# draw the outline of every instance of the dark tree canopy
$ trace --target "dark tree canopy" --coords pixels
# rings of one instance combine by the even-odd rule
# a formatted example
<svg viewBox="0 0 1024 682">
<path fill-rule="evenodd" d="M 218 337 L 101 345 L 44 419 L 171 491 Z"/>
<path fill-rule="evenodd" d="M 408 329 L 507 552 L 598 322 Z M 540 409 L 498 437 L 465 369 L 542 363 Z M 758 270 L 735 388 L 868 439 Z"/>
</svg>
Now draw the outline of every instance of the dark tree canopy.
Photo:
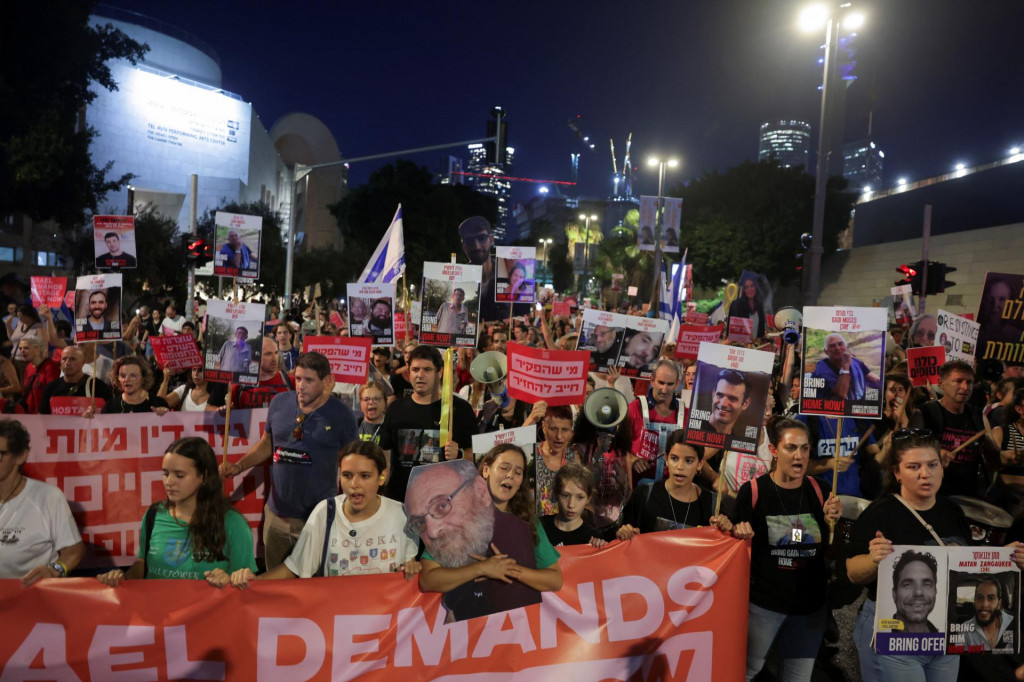
<svg viewBox="0 0 1024 682">
<path fill-rule="evenodd" d="M 96 131 L 83 125 L 82 111 L 95 97 L 90 85 L 116 90 L 107 61 L 122 58 L 135 63 L 149 49 L 110 25 L 95 28 L 88 20 L 95 3 L 88 0 L 64 0 L 60 2 L 6 2 L 0 29 L 0 214 L 24 213 L 39 221 L 54 219 L 62 228 L 77 229 L 85 220 L 86 213 L 96 213 L 98 204 L 107 193 L 124 185 L 131 177 L 109 178 L 110 165 L 99 169 L 92 163 L 89 148 Z"/>
<path fill-rule="evenodd" d="M 466 218 L 480 214 L 493 223 L 497 216 L 497 201 L 464 185 L 440 185 L 433 182 L 432 174 L 425 168 L 407 160 L 399 160 L 373 172 L 366 183 L 349 191 L 339 203 L 331 207 L 345 241 L 345 252 L 353 255 L 341 266 L 352 270 L 339 272 L 336 278 L 341 281 L 354 281 L 363 269 L 390 223 L 398 204 L 402 204 L 407 277 L 409 283 L 418 283 L 422 277 L 422 262 L 427 261 L 449 261 L 451 253 L 456 253 L 460 261 L 465 261 L 457 227 Z"/>
<path fill-rule="evenodd" d="M 701 286 L 718 287 L 723 279 L 734 281 L 745 268 L 766 275 L 772 282 L 783 282 L 795 277 L 795 254 L 800 251 L 800 235 L 812 229 L 814 194 L 814 178 L 800 169 L 781 168 L 774 162 L 754 162 L 746 161 L 722 173 L 713 172 L 667 193 L 672 196 L 682 196 L 682 245 L 689 247 L 688 261 L 694 265 L 694 281 Z M 824 231 L 824 248 L 826 252 L 836 249 L 838 233 L 847 226 L 856 195 L 845 192 L 846 181 L 839 177 L 829 178 Z"/>
</svg>

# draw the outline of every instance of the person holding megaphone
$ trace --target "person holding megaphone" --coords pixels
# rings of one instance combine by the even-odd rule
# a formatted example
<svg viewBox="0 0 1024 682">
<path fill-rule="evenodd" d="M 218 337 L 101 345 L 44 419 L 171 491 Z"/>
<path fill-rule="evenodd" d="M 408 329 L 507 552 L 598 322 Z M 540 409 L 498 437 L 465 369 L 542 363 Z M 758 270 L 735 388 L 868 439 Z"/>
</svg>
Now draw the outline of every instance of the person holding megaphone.
<svg viewBox="0 0 1024 682">
<path fill-rule="evenodd" d="M 497 351 L 488 351 L 479 355 L 470 366 L 470 372 L 473 378 L 473 386 L 482 387 L 486 395 L 478 412 L 478 428 L 480 433 L 487 433 L 499 430 L 533 425 L 539 423 L 544 416 L 547 405 L 543 400 L 531 405 L 509 396 L 506 383 L 507 367 L 507 358 L 504 353 Z"/>
</svg>

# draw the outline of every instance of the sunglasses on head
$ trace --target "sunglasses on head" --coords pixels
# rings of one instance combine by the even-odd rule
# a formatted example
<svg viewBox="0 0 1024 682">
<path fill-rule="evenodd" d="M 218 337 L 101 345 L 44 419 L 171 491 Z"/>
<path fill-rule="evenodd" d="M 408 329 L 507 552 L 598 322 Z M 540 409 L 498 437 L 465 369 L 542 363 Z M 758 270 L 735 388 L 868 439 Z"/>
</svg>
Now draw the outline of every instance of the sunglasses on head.
<svg viewBox="0 0 1024 682">
<path fill-rule="evenodd" d="M 923 428 L 906 428 L 893 432 L 893 442 L 915 437 L 922 438 L 930 438 L 934 436 L 934 434 L 931 430 Z"/>
</svg>

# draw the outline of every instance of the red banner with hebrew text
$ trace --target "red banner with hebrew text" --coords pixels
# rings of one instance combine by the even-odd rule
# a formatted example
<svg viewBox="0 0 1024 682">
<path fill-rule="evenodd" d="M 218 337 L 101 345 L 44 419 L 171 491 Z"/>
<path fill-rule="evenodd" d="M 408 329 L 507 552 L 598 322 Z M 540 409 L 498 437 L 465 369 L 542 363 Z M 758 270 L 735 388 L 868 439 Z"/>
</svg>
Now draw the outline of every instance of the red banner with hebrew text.
<svg viewBox="0 0 1024 682">
<path fill-rule="evenodd" d="M 553 406 L 583 404 L 586 394 L 586 384 L 590 354 L 587 350 L 575 351 L 546 350 L 509 342 L 507 346 L 508 356 L 508 391 L 510 396 L 529 403 L 544 401 Z"/>
<path fill-rule="evenodd" d="M 0 619 L 0 678 L 105 680 L 109 679 L 352 680 L 540 681 L 553 680 L 595 680 L 733 682 L 744 677 L 749 569 L 747 545 L 709 528 L 646 534 L 599 549 L 584 546 L 562 547 L 563 588 L 543 595 L 543 603 L 446 625 L 438 593 L 421 593 L 416 580 L 406 581 L 398 574 L 251 583 L 249 590 L 216 589 L 201 581 L 137 580 L 109 589 L 93 579 L 50 579 L 24 590 L 16 580 L 0 580 L 0 611 L 20 616 Z"/>
</svg>

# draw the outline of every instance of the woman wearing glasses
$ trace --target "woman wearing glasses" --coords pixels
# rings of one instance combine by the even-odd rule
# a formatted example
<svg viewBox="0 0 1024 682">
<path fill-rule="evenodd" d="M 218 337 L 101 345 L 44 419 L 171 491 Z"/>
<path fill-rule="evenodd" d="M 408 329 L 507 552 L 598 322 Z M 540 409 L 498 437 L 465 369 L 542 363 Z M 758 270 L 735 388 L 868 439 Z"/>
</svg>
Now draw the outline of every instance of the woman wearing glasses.
<svg viewBox="0 0 1024 682">
<path fill-rule="evenodd" d="M 383 385 L 376 381 L 372 380 L 359 388 L 359 408 L 361 413 L 357 420 L 358 438 L 362 441 L 368 441 L 379 444 L 380 440 L 380 430 L 384 419 L 386 400 L 386 391 Z"/>
<path fill-rule="evenodd" d="M 415 559 L 419 544 L 404 533 L 407 518 L 402 504 L 377 494 L 388 473 L 384 453 L 376 443 L 354 440 L 339 454 L 339 483 L 343 492 L 334 498 L 320 502 L 315 508 L 303 528 L 295 548 L 282 564 L 259 576 L 255 576 L 249 568 L 243 568 L 231 574 L 231 584 L 244 589 L 252 579 L 283 579 L 384 573 L 402 571 L 407 579 L 419 572 L 420 564 Z"/>
<path fill-rule="evenodd" d="M 971 531 L 961 508 L 938 493 L 944 473 L 940 455 L 940 443 L 931 431 L 923 429 L 904 429 L 894 433 L 886 461 L 891 493 L 875 501 L 860 515 L 853 528 L 846 567 L 851 582 L 868 586 L 868 599 L 861 608 L 854 634 L 860 660 L 861 677 L 866 682 L 902 679 L 953 682 L 958 678 L 959 656 L 935 655 L 879 655 L 875 653 L 873 639 L 879 562 L 894 551 L 892 545 L 970 545 Z M 930 593 L 915 597 L 919 607 L 907 609 L 907 613 L 931 611 L 925 605 L 936 598 L 934 583 Z M 1019 566 L 1024 566 L 1024 544 L 1010 543 L 1015 549 L 1012 560 Z M 906 629 L 911 631 L 913 623 L 906 617 Z M 927 612 L 921 624 L 927 625 Z"/>
</svg>

